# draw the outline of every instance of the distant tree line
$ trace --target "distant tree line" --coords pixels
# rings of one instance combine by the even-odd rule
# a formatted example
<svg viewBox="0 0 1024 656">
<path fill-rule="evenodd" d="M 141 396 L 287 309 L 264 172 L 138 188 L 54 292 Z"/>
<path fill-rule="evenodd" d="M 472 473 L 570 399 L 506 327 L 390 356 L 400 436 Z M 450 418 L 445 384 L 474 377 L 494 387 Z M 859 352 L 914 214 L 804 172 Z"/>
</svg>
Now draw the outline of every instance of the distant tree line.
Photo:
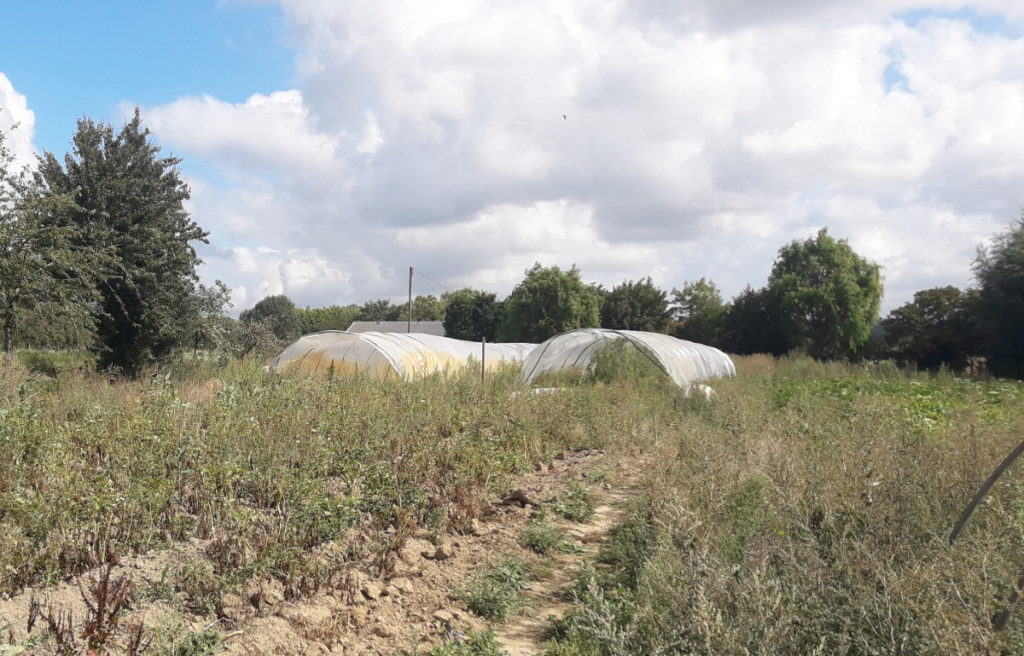
<svg viewBox="0 0 1024 656">
<path fill-rule="evenodd" d="M 836 241 L 824 229 L 814 239 L 793 242 L 781 249 L 765 290 L 746 290 L 730 304 L 724 303 L 715 284 L 703 278 L 667 293 L 654 285 L 651 278 L 624 281 L 610 289 L 583 281 L 579 268 L 533 265 L 504 301 L 492 293 L 467 288 L 435 296 L 417 296 L 413 301 L 413 320 L 442 320 L 447 336 L 470 340 L 540 342 L 556 334 L 577 328 L 592 327 L 660 332 L 742 353 L 763 352 L 781 354 L 800 347 L 820 359 L 852 357 L 867 343 L 877 316 L 882 291 L 878 266 L 856 255 L 844 241 Z M 286 296 L 269 296 L 241 314 L 242 323 L 267 325 L 282 340 L 316 330 L 343 329 L 356 320 L 376 321 L 401 320 L 408 316 L 408 304 L 394 305 L 387 299 L 370 300 L 363 304 L 298 310 Z"/>
<path fill-rule="evenodd" d="M 824 228 L 810 239 L 793 241 L 779 250 L 764 288 L 747 287 L 727 303 L 714 282 L 703 277 L 667 292 L 656 287 L 650 278 L 624 281 L 610 289 L 583 282 L 579 268 L 532 266 L 507 298 L 500 301 L 494 293 L 466 288 L 440 296 L 417 296 L 412 303 L 414 320 L 442 320 L 447 336 L 470 340 L 539 342 L 562 331 L 589 327 L 660 332 L 739 354 L 764 353 L 780 356 L 797 350 L 821 360 L 891 359 L 923 369 L 964 369 L 982 357 L 996 375 L 1024 377 L 1024 222 L 1017 221 L 990 246 L 979 251 L 973 265 L 979 288 L 966 290 L 948 287 L 917 291 L 913 300 L 879 319 L 882 284 L 879 266 L 856 254 L 845 240 L 833 238 Z M 356 320 L 401 320 L 407 317 L 409 304 L 395 305 L 385 298 L 356 305 L 297 310 L 286 297 L 275 295 L 242 313 L 242 322 L 264 321 L 283 339 L 318 330 L 343 329 Z"/>
</svg>

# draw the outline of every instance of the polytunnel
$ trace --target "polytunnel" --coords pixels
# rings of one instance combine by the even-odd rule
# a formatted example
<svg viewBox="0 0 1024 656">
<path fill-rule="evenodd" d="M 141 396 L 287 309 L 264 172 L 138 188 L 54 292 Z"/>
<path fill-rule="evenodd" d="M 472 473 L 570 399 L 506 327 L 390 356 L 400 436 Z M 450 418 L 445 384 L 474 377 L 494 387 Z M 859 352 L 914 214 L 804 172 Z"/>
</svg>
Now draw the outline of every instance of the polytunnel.
<svg viewBox="0 0 1024 656">
<path fill-rule="evenodd" d="M 467 366 L 471 357 L 479 361 L 483 358 L 486 369 L 492 369 L 507 361 L 521 363 L 535 344 L 487 344 L 483 346 L 478 343 L 419 333 L 393 333 L 373 332 L 353 333 L 332 330 L 305 335 L 286 347 L 269 365 L 269 369 L 276 372 L 325 374 L 332 371 L 335 375 L 360 373 L 379 380 L 395 379 L 408 380 L 428 376 L 435 373 L 456 371 Z"/>
<path fill-rule="evenodd" d="M 652 361 L 677 385 L 684 388 L 698 381 L 735 375 L 735 366 L 727 354 L 713 347 L 672 337 L 664 334 L 640 331 L 583 328 L 556 335 L 536 347 L 526 358 L 517 381 L 527 385 L 543 374 L 571 371 L 582 375 L 589 370 L 592 357 L 601 346 L 615 340 L 626 340 Z"/>
</svg>

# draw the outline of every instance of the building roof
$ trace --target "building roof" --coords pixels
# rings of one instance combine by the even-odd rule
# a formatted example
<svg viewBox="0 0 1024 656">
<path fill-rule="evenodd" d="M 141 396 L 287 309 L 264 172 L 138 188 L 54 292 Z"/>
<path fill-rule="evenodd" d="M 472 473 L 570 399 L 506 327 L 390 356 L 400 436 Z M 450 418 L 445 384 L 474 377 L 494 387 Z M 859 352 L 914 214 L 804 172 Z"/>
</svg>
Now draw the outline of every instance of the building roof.
<svg viewBox="0 0 1024 656">
<path fill-rule="evenodd" d="M 408 321 L 355 321 L 348 327 L 347 332 L 354 333 L 376 332 L 393 333 L 407 333 L 409 325 Z M 411 326 L 411 332 L 440 336 L 445 336 L 443 321 L 412 321 Z"/>
</svg>

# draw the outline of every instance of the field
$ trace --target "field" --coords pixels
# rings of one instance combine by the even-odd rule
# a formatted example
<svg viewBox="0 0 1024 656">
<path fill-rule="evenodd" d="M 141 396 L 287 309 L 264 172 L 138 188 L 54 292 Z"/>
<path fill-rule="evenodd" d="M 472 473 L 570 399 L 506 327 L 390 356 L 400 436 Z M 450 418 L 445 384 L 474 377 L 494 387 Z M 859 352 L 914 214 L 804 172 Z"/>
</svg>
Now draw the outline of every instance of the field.
<svg viewBox="0 0 1024 656">
<path fill-rule="evenodd" d="M 738 360 L 738 377 L 713 383 L 718 394 L 710 404 L 639 372 L 542 396 L 522 394 L 508 370 L 482 384 L 474 377 L 385 384 L 359 379 L 301 380 L 264 374 L 258 361 L 236 362 L 215 370 L 125 382 L 70 372 L 47 378 L 8 362 L 0 373 L 0 600 L 0 654 L 29 653 L 246 653 L 244 635 L 297 607 L 331 609 L 270 653 L 498 653 L 503 624 L 532 613 L 522 590 L 565 578 L 565 616 L 548 624 L 539 650 L 551 654 L 819 654 L 1020 653 L 1024 648 L 1024 622 L 1013 607 L 1024 558 L 1024 476 L 1012 467 L 950 548 L 948 533 L 977 487 L 1024 435 L 1024 388 L 1021 384 L 902 373 L 888 366 L 825 365 L 801 358 L 777 360 L 757 356 Z M 630 491 L 622 518 L 591 554 L 565 531 L 594 521 L 585 511 L 610 490 Z M 400 580 L 409 587 L 388 628 L 359 622 L 383 607 L 376 598 Z M 448 615 L 434 617 L 417 585 L 452 580 L 449 589 L 431 591 Z M 409 575 L 409 545 L 455 553 L 429 556 Z M 511 489 L 533 484 L 527 504 L 502 504 Z"/>
</svg>

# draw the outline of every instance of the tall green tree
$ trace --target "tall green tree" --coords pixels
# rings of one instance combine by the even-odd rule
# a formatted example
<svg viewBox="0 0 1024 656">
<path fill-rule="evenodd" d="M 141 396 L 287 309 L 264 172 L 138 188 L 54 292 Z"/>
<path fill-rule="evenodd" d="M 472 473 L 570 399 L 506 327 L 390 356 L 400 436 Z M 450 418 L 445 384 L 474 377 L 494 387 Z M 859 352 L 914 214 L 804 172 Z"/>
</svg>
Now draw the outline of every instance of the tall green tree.
<svg viewBox="0 0 1024 656">
<path fill-rule="evenodd" d="M 288 340 L 298 336 L 300 325 L 298 316 L 294 303 L 285 295 L 272 295 L 265 298 L 256 303 L 253 307 L 242 312 L 239 317 L 240 321 L 248 326 L 262 324 L 269 328 L 278 340 Z"/>
<path fill-rule="evenodd" d="M 581 327 L 597 327 L 600 322 L 601 291 L 594 286 L 583 283 L 579 269 L 574 264 L 569 270 L 563 271 L 556 266 L 544 267 L 537 263 L 526 271 L 524 279 L 515 287 L 505 302 L 504 316 L 498 329 L 497 338 L 505 342 L 541 342 L 556 334 Z"/>
<path fill-rule="evenodd" d="M 818 359 L 841 359 L 853 357 L 868 341 L 872 328 L 877 321 L 882 294 L 881 276 L 879 266 L 856 254 L 845 240 L 836 240 L 823 228 L 814 239 L 793 242 L 781 248 L 769 276 L 768 287 L 777 298 L 793 329 L 796 343 L 806 348 L 809 355 Z"/>
<path fill-rule="evenodd" d="M 0 130 L 0 315 L 3 331 L 3 353 L 11 353 L 19 318 L 28 313 L 56 316 L 89 330 L 92 322 L 83 310 L 87 301 L 93 299 L 92 274 L 98 258 L 94 252 L 76 247 L 73 240 L 75 230 L 65 226 L 51 225 L 53 213 L 71 210 L 75 205 L 68 194 L 56 195 L 48 194 L 25 168 L 16 168 L 13 155 L 6 146 L 6 134 Z"/>
<path fill-rule="evenodd" d="M 448 293 L 443 297 L 446 304 L 443 324 L 446 336 L 457 339 L 476 341 L 486 340 L 491 342 L 495 341 L 499 324 L 502 318 L 503 304 L 497 299 L 495 294 L 471 289 L 465 289 Z"/>
<path fill-rule="evenodd" d="M 117 133 L 111 125 L 81 118 L 72 141 L 74 150 L 61 161 L 47 151 L 40 163 L 39 174 L 53 195 L 69 195 L 75 203 L 57 216 L 52 225 L 76 228 L 76 245 L 91 250 L 110 250 L 110 264 L 104 268 L 99 285 L 98 336 L 103 348 L 100 352 L 100 366 L 114 366 L 134 376 L 146 365 L 167 360 L 178 349 L 192 345 L 199 304 L 193 301 L 198 289 L 196 266 L 200 263 L 193 242 L 207 243 L 207 234 L 191 218 L 183 203 L 189 198 L 189 190 L 177 169 L 180 159 L 162 156 L 137 112 Z"/>
<path fill-rule="evenodd" d="M 980 295 L 977 290 L 961 290 L 952 286 L 917 291 L 912 301 L 893 310 L 881 323 L 887 355 L 904 363 L 912 364 L 922 369 L 935 369 L 943 365 L 959 370 L 967 366 L 970 357 L 984 354 L 986 346 L 979 318 Z"/>
<path fill-rule="evenodd" d="M 999 376 L 1018 378 L 1024 378 L 1024 214 L 1021 219 L 1016 220 L 1003 232 L 996 236 L 989 247 L 979 247 L 974 263 L 974 273 L 980 288 L 980 315 L 988 337 L 988 364 L 990 371 Z"/>
<path fill-rule="evenodd" d="M 790 317 L 785 313 L 779 295 L 769 288 L 753 289 L 748 285 L 729 305 L 722 322 L 721 344 L 715 345 L 734 353 L 741 354 L 765 353 L 777 356 L 787 353 L 798 345 L 798 332 L 792 325 Z"/>
<path fill-rule="evenodd" d="M 672 334 L 679 338 L 707 345 L 718 346 L 722 343 L 722 335 L 728 306 L 723 302 L 720 291 L 713 282 L 703 277 L 696 281 L 686 282 L 681 290 L 673 288 L 672 292 L 673 300 L 671 308 L 676 323 L 673 327 Z"/>
<path fill-rule="evenodd" d="M 658 289 L 649 277 L 643 280 L 623 282 L 604 295 L 600 311 L 601 326 L 605 328 L 654 332 L 665 332 L 668 327 L 670 315 L 665 291 Z"/>
</svg>

